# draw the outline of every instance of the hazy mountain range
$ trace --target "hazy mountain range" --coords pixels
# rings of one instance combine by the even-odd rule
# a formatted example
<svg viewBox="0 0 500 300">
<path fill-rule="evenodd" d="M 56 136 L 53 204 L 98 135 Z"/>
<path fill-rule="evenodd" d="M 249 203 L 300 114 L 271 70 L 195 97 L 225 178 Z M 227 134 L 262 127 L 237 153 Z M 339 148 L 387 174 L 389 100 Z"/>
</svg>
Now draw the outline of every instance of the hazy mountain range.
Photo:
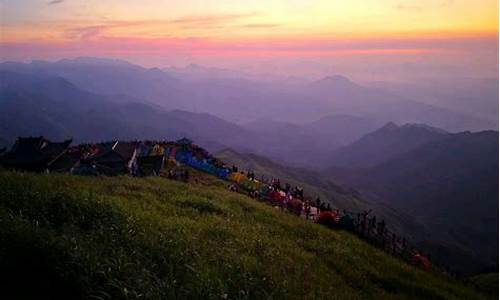
<svg viewBox="0 0 500 300">
<path fill-rule="evenodd" d="M 499 120 L 483 119 L 471 115 L 416 101 L 407 95 L 404 97 L 382 89 L 359 85 L 342 76 L 331 76 L 312 82 L 299 80 L 275 81 L 261 81 L 237 75 L 223 69 L 205 69 L 199 66 L 188 68 L 182 72 L 155 68 L 148 69 L 122 61 L 90 58 L 80 58 L 72 60 L 63 60 L 55 62 L 36 61 L 28 64 L 18 63 L 1 63 L 0 69 L 14 72 L 63 77 L 78 87 L 93 93 L 108 95 L 127 95 L 136 98 L 142 102 L 153 103 L 169 110 L 176 109 L 213 114 L 226 120 L 239 123 L 246 123 L 262 119 L 295 123 L 311 122 L 332 115 L 350 115 L 374 119 L 382 123 L 393 121 L 397 123 L 423 123 L 449 131 L 475 130 L 496 128 Z M 496 98 L 491 95 L 482 101 L 495 104 Z"/>
<path fill-rule="evenodd" d="M 287 78 L 280 80 L 258 80 L 253 76 L 235 71 L 191 65 L 185 68 L 148 69 L 125 61 L 93 58 L 79 58 L 71 60 L 66 59 L 55 62 L 36 61 L 29 63 L 7 62 L 0 64 L 4 84 L 10 81 L 9 76 L 25 76 L 26 84 L 21 93 L 28 94 L 42 94 L 48 102 L 45 109 L 49 110 L 55 99 L 77 98 L 72 105 L 80 105 L 95 114 L 113 119 L 113 124 L 101 125 L 100 138 L 117 136 L 124 137 L 148 136 L 155 137 L 186 135 L 199 138 L 215 149 L 220 149 L 226 146 L 267 156 L 275 160 L 294 166 L 318 168 L 337 156 L 331 153 L 389 122 L 404 123 L 422 123 L 452 132 L 496 128 L 497 120 L 482 118 L 415 101 L 382 89 L 359 85 L 342 76 L 331 76 L 315 81 L 296 78 Z M 56 136 L 72 136 L 79 140 L 95 137 L 93 130 L 83 129 L 86 119 L 78 118 L 54 117 L 49 120 L 38 120 L 40 129 L 47 128 L 49 122 L 60 131 Z M 29 75 L 38 80 L 66 82 L 66 88 L 74 91 L 37 90 L 30 83 Z M 162 114 L 174 111 L 186 111 L 181 117 L 189 126 L 163 120 Z M 18 119 L 17 128 L 3 128 L 6 143 L 10 143 L 22 124 Z M 35 129 L 26 122 L 26 130 L 18 132 L 26 134 Z M 74 123 L 76 127 L 66 126 L 62 120 L 70 121 L 81 120 Z M 489 91 L 483 102 L 490 103 L 492 95 Z M 104 111 L 109 109 L 114 110 L 114 115 Z M 96 118 L 93 123 L 106 122 Z M 23 108 L 24 117 L 30 110 Z M 216 127 L 206 126 L 206 120 Z M 216 134 L 220 130 L 231 134 Z M 128 124 L 117 126 L 121 121 Z M 190 116 L 187 112 L 199 114 Z M 77 96 L 67 96 L 74 92 Z M 2 92 L 7 93 L 5 85 Z"/>
<path fill-rule="evenodd" d="M 448 80 L 433 81 L 428 79 L 419 80 L 411 83 L 407 82 L 402 83 L 388 82 L 371 82 L 366 85 L 379 88 L 401 96 L 412 95 L 412 98 L 417 99 L 421 102 L 454 111 L 490 120 L 494 122 L 498 122 L 498 100 L 497 102 L 499 89 L 498 82 L 498 78 L 466 78 L 460 79 L 455 78 Z"/>
<path fill-rule="evenodd" d="M 83 90 L 61 77 L 1 71 L 2 82 L 0 88 L 0 133 L 5 145 L 11 144 L 17 136 L 36 135 L 44 135 L 53 139 L 73 138 L 77 142 L 113 139 L 169 139 L 187 136 L 212 150 L 217 150 L 227 147 L 262 154 L 277 160 L 295 165 L 320 165 L 323 158 L 327 158 L 332 150 L 374 128 L 376 123 L 365 119 L 346 116 L 330 117 L 302 125 L 298 125 L 268 121 L 257 122 L 260 126 L 253 124 L 238 125 L 208 114 L 176 110 L 169 111 L 157 105 L 143 103 L 136 98 L 125 95 L 102 95 Z M 358 124 L 351 128 L 349 124 Z"/>
<path fill-rule="evenodd" d="M 463 273 L 472 273 L 497 267 L 498 249 L 498 131 L 476 131 L 497 128 L 498 117 L 484 112 L 486 107 L 493 107 L 492 98 L 496 95 L 490 88 L 491 82 L 482 82 L 487 87 L 476 104 L 482 108 L 471 114 L 465 105 L 453 110 L 450 104 L 453 93 L 446 93 L 447 100 L 441 103 L 434 98 L 425 98 L 425 102 L 415 101 L 414 96 L 419 95 L 385 84 L 359 85 L 342 76 L 330 76 L 313 82 L 292 77 L 282 80 L 261 80 L 229 70 L 191 66 L 185 69 L 148 69 L 122 61 L 89 58 L 53 62 L 36 61 L 28 64 L 12 62 L 0 63 L 0 147 L 10 145 L 17 136 L 42 135 L 58 141 L 70 137 L 76 142 L 122 139 L 175 139 L 186 136 L 212 151 L 231 148 L 219 153 L 223 158 L 248 167 L 268 175 L 274 174 L 306 187 L 337 206 L 352 209 L 373 208 L 403 232 L 415 238 L 439 260 L 458 266 Z"/>
<path fill-rule="evenodd" d="M 437 259 L 448 265 L 460 265 L 463 272 L 477 272 L 487 268 L 494 268 L 498 259 L 498 172 L 499 168 L 498 155 L 498 131 L 468 132 L 451 134 L 422 125 L 410 125 L 398 126 L 394 124 L 389 124 L 340 150 L 339 149 L 335 166 L 324 172 L 325 176 L 359 190 L 363 198 L 388 205 L 411 215 L 432 230 L 433 236 L 421 241 L 421 245 L 434 253 Z"/>
</svg>

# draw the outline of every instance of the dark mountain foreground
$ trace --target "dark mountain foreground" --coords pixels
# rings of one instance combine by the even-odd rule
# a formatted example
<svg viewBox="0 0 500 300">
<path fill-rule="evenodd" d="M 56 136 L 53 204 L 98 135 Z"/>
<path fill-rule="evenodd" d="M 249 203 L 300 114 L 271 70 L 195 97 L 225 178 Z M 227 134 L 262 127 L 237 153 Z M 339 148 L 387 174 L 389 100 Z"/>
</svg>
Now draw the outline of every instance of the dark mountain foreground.
<svg viewBox="0 0 500 300">
<path fill-rule="evenodd" d="M 393 155 L 387 157 L 376 165 L 360 169 L 343 170 L 339 169 L 331 169 L 328 174 L 335 180 L 353 187 L 360 191 L 364 198 L 376 202 L 382 203 L 413 216 L 430 229 L 432 234 L 422 241 L 420 246 L 435 254 L 434 259 L 446 265 L 453 265 L 464 275 L 486 272 L 497 272 L 498 266 L 498 135 L 497 131 L 469 132 L 446 134 L 423 128 L 413 128 L 412 133 L 403 127 L 385 128 L 363 138 L 349 146 L 352 156 L 356 153 L 378 152 L 383 148 L 378 141 L 368 142 L 372 136 L 385 134 L 385 140 L 396 147 L 392 151 Z M 409 147 L 408 138 L 418 141 L 418 136 L 422 137 L 420 145 Z M 400 132 L 406 132 L 408 136 L 404 136 Z M 370 161 L 369 156 L 364 161 Z"/>
<path fill-rule="evenodd" d="M 280 211 L 242 195 L 226 191 L 226 183 L 213 177 L 194 173 L 196 183 L 182 183 L 161 178 L 103 177 L 86 177 L 67 175 L 34 175 L 2 171 L 0 175 L 0 283 L 3 297 L 21 299 L 162 299 L 171 298 L 210 299 L 333 299 L 389 299 L 484 299 L 488 296 L 477 291 L 472 286 L 432 272 L 423 272 L 373 247 L 347 232 L 328 229 Z"/>
</svg>

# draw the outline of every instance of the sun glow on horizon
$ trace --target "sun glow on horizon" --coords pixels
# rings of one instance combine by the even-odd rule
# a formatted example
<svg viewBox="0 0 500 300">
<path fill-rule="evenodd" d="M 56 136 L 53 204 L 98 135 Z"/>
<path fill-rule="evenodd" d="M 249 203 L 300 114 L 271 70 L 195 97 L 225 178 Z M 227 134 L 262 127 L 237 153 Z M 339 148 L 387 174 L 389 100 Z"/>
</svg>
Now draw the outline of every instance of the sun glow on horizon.
<svg viewBox="0 0 500 300">
<path fill-rule="evenodd" d="M 232 1 L 227 0 L 213 1 L 188 0 L 184 1 L 149 0 L 136 1 L 128 0 L 119 1 L 77 0 L 52 1 L 46 0 L 0 0 L 1 20 L 1 60 L 18 59 L 24 60 L 93 55 L 98 56 L 124 57 L 151 65 L 160 61 L 166 63 L 212 60 L 217 57 L 246 58 L 330 57 L 359 56 L 410 57 L 414 60 L 423 57 L 455 57 L 457 61 L 470 60 L 477 51 L 486 51 L 493 65 L 498 59 L 491 55 L 498 50 L 498 0 L 475 1 L 469 0 L 353 0 L 349 1 L 331 0 L 308 1 L 304 0 Z"/>
</svg>

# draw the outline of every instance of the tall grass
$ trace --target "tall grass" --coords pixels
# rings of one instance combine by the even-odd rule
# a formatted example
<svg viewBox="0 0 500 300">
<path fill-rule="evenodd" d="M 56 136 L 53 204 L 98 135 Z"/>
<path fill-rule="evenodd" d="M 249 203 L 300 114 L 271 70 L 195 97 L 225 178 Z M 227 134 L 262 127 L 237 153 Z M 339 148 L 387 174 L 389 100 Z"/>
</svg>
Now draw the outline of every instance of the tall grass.
<svg viewBox="0 0 500 300">
<path fill-rule="evenodd" d="M 347 232 L 333 231 L 297 218 L 238 194 L 226 192 L 224 183 L 213 179 L 199 180 L 199 184 L 188 184 L 159 178 L 101 177 L 90 178 L 65 175 L 38 175 L 0 172 L 0 286 L 4 296 L 29 299 L 416 299 L 484 299 L 484 295 L 452 279 L 420 271 L 395 259 L 363 242 Z"/>
</svg>

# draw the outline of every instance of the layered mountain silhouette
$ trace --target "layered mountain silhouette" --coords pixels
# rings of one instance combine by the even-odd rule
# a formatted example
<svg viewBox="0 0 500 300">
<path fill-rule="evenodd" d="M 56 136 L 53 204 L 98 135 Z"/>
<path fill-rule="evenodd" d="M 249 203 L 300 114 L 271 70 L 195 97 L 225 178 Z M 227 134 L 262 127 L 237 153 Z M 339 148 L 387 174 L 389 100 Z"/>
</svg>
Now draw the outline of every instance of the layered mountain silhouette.
<svg viewBox="0 0 500 300">
<path fill-rule="evenodd" d="M 12 144 L 16 137 L 22 135 L 43 135 L 55 139 L 62 139 L 72 137 L 77 141 L 100 140 L 112 138 L 130 139 L 149 138 L 175 138 L 186 135 L 212 150 L 229 147 L 261 154 L 290 165 L 299 166 L 321 166 L 333 150 L 375 128 L 377 124 L 375 120 L 350 116 L 329 116 L 316 121 L 298 125 L 296 124 L 264 119 L 242 125 L 238 125 L 206 113 L 195 113 L 177 109 L 169 110 L 163 107 L 126 94 L 101 94 L 84 89 L 65 78 L 44 72 L 28 72 L 23 69 L 17 72 L 0 70 L 2 79 L 0 108 L 3 116 L 1 132 L 5 145 Z M 123 63 L 116 63 L 121 67 Z"/>
<path fill-rule="evenodd" d="M 498 101 L 499 95 L 499 83 L 498 78 L 450 78 L 447 80 L 441 80 L 438 82 L 430 79 L 417 81 L 412 83 L 404 82 L 371 82 L 366 85 L 379 88 L 401 96 L 412 95 L 413 98 L 423 102 L 450 110 L 472 115 L 491 120 L 496 123 L 498 128 L 498 113 L 499 105 Z"/>
<path fill-rule="evenodd" d="M 374 201 L 383 203 L 416 217 L 433 231 L 433 236 L 421 243 L 436 254 L 437 258 L 448 264 L 460 265 L 463 272 L 477 272 L 488 268 L 493 269 L 497 268 L 498 250 L 498 167 L 498 131 L 468 132 L 451 134 L 425 126 L 417 125 L 408 125 L 398 126 L 391 123 L 376 131 L 365 136 L 339 152 L 338 162 L 343 160 L 342 168 L 332 168 L 326 173 L 333 178 L 360 191 L 363 196 Z"/>
<path fill-rule="evenodd" d="M 232 122 L 247 123 L 261 118 L 292 123 L 311 122 L 330 115 L 351 115 L 374 119 L 381 123 L 392 121 L 399 123 L 423 123 L 450 131 L 490 129 L 498 127 L 496 122 L 427 104 L 374 87 L 362 86 L 342 76 L 330 76 L 317 81 L 295 84 L 281 84 L 275 81 L 260 81 L 228 72 L 227 70 L 209 69 L 202 72 L 206 76 L 191 76 L 199 73 L 200 66 L 189 68 L 183 72 L 166 72 L 157 68 L 148 69 L 122 61 L 87 58 L 53 62 L 36 61 L 28 64 L 7 62 L 0 64 L 0 69 L 21 73 L 40 74 L 63 77 L 80 88 L 93 93 L 108 95 L 127 95 L 147 103 L 153 103 L 169 110 L 178 109 L 212 114 Z"/>
<path fill-rule="evenodd" d="M 171 111 L 143 103 L 136 99 L 129 96 L 119 95 L 99 95 L 82 90 L 61 77 L 44 77 L 17 73 L 5 71 L 1 71 L 2 85 L 0 89 L 0 106 L 1 122 L 0 133 L 4 139 L 11 143 L 17 136 L 42 135 L 55 139 L 61 139 L 72 137 L 76 141 L 105 140 L 118 138 L 123 139 L 131 139 L 148 138 L 152 139 L 167 138 L 179 138 L 184 136 L 197 137 L 201 140 L 215 145 L 221 139 L 231 137 L 234 145 L 238 144 L 238 138 L 246 136 L 244 129 L 211 115 L 191 113 L 177 110 Z"/>
<path fill-rule="evenodd" d="M 380 88 L 362 86 L 342 76 L 332 76 L 316 81 L 291 80 L 281 84 L 271 81 L 258 81 L 247 76 L 240 76 L 226 70 L 212 69 L 207 70 L 194 66 L 181 71 L 144 68 L 124 61 L 87 58 L 54 62 L 0 63 L 0 149 L 11 145 L 18 136 L 45 136 L 50 139 L 63 140 L 71 137 L 77 143 L 89 141 L 145 139 L 176 139 L 187 136 L 212 152 L 227 148 L 235 150 L 223 152 L 226 158 L 247 162 L 248 168 L 263 169 L 261 173 L 285 177 L 298 184 L 306 185 L 323 198 L 338 206 L 364 208 L 372 207 L 404 233 L 416 239 L 438 259 L 456 266 L 465 274 L 495 269 L 498 256 L 498 229 L 492 225 L 498 222 L 498 131 L 460 132 L 466 129 L 473 131 L 495 127 L 495 122 L 416 101 Z"/>
</svg>

